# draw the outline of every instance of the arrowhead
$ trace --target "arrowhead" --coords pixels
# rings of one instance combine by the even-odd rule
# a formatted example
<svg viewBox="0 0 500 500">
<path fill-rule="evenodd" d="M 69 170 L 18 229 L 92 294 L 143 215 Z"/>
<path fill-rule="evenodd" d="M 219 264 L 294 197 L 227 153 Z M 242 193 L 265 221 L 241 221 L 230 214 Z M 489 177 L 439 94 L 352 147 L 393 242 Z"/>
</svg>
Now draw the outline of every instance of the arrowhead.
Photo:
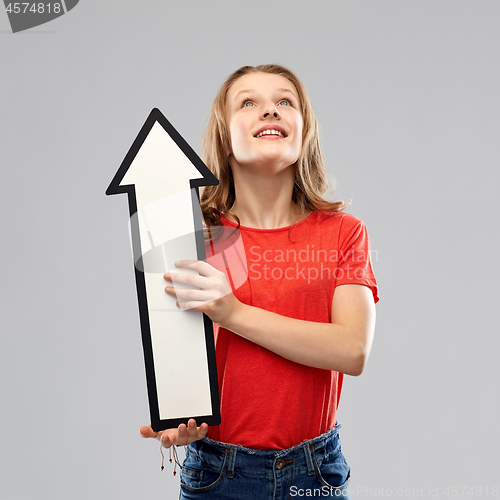
<svg viewBox="0 0 500 500">
<path fill-rule="evenodd" d="M 105 193 L 109 195 L 132 191 L 135 186 L 142 191 L 147 191 L 146 199 L 151 202 L 181 191 L 208 185 L 215 185 L 219 182 L 189 145 L 158 109 L 154 108 L 149 115 L 108 188 Z"/>
</svg>

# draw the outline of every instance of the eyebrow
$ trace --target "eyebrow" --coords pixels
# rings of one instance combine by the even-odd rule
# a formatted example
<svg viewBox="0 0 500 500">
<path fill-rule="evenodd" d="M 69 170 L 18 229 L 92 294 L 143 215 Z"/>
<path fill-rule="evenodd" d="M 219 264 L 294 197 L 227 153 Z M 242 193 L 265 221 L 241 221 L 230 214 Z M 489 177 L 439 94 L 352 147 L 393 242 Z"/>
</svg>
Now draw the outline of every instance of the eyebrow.
<svg viewBox="0 0 500 500">
<path fill-rule="evenodd" d="M 288 88 L 280 88 L 276 90 L 279 92 L 289 92 L 293 94 L 297 99 L 298 97 L 297 95 L 292 89 Z M 240 94 L 244 93 L 248 93 L 255 92 L 255 90 L 253 89 L 243 89 L 236 94 L 234 98 L 235 100 Z"/>
</svg>

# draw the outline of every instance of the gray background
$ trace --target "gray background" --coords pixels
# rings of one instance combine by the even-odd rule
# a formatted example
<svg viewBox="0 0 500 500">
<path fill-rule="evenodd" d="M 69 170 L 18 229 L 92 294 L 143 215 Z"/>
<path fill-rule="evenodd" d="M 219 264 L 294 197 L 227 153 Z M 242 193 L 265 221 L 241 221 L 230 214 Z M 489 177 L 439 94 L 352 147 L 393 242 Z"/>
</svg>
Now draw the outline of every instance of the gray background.
<svg viewBox="0 0 500 500">
<path fill-rule="evenodd" d="M 335 198 L 354 200 L 349 211 L 367 223 L 375 256 L 374 266 L 381 290 L 375 342 L 367 369 L 360 378 L 347 377 L 338 416 L 342 424 L 343 451 L 352 468 L 352 491 L 359 498 L 384 497 L 447 498 L 445 487 L 472 486 L 475 498 L 494 498 L 499 482 L 498 322 L 494 313 L 498 300 L 498 210 L 495 198 L 500 164 L 500 56 L 500 2 L 463 0 L 320 1 L 307 4 L 260 1 L 247 2 L 82 0 L 73 11 L 46 25 L 12 35 L 5 12 L 0 13 L 1 238 L 0 439 L 0 499 L 97 499 L 178 498 L 178 476 L 173 478 L 170 465 L 161 474 L 158 442 L 142 440 L 137 430 L 149 420 L 125 195 L 108 197 L 103 194 L 152 107 L 158 107 L 197 151 L 213 96 L 226 76 L 241 65 L 276 62 L 289 66 L 305 81 L 321 125 L 324 154 L 339 183 Z M 458 497 L 472 497 L 458 489 Z"/>
</svg>

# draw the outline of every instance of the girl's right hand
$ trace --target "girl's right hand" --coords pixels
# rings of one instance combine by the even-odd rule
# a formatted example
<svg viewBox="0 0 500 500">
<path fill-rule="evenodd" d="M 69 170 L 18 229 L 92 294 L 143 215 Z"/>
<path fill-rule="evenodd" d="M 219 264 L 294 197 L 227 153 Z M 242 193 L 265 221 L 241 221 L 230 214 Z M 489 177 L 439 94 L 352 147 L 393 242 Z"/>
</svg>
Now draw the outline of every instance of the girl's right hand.
<svg viewBox="0 0 500 500">
<path fill-rule="evenodd" d="M 155 438 L 159 440 L 164 448 L 169 448 L 174 445 L 182 446 L 203 438 L 206 434 L 208 430 L 208 426 L 205 422 L 198 428 L 195 419 L 190 419 L 187 426 L 184 424 L 180 424 L 178 428 L 168 429 L 157 432 L 153 431 L 150 425 L 141 427 L 140 432 L 141 436 L 145 438 Z"/>
</svg>

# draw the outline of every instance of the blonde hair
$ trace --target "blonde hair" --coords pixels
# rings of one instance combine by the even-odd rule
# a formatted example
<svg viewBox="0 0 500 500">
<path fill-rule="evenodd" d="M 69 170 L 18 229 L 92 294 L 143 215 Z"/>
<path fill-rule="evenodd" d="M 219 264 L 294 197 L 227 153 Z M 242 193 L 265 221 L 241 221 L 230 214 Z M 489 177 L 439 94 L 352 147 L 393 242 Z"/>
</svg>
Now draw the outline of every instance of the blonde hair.
<svg viewBox="0 0 500 500">
<path fill-rule="evenodd" d="M 239 222 L 238 216 L 229 212 L 235 200 L 234 182 L 226 151 L 231 150 L 228 126 L 226 119 L 226 102 L 229 89 L 239 78 L 252 73 L 268 73 L 285 77 L 295 86 L 299 99 L 303 122 L 303 132 L 301 153 L 295 164 L 295 180 L 292 198 L 303 214 L 306 210 L 331 211 L 337 212 L 343 210 L 348 206 L 341 201 L 330 202 L 322 196 L 328 188 L 328 181 L 319 143 L 319 128 L 306 88 L 293 72 L 282 66 L 274 64 L 250 66 L 242 67 L 230 75 L 220 88 L 214 101 L 209 117 L 204 137 L 203 148 L 203 160 L 220 182 L 218 186 L 204 186 L 201 196 L 200 202 L 206 226 L 221 226 L 220 212 L 229 213 Z"/>
</svg>

